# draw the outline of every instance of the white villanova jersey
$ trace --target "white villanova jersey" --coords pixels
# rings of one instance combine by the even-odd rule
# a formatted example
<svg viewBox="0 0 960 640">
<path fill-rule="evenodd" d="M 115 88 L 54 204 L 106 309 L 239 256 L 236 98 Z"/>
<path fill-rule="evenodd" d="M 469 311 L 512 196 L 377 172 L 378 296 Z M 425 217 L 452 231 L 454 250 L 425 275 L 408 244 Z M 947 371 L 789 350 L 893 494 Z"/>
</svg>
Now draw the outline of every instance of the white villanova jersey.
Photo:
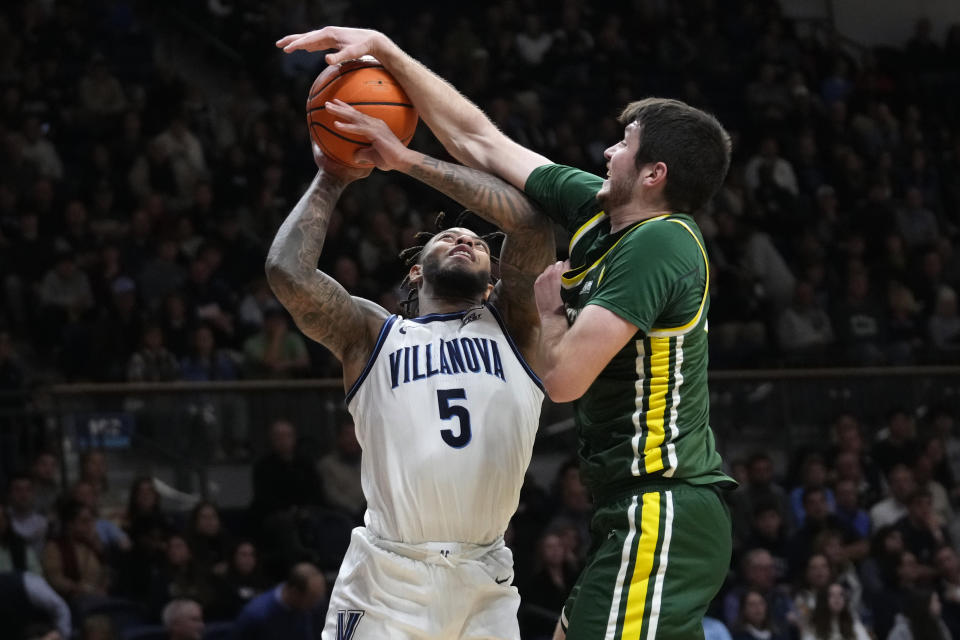
<svg viewBox="0 0 960 640">
<path fill-rule="evenodd" d="M 486 545 L 501 537 L 518 505 L 520 489 L 530 460 L 543 398 L 543 388 L 506 332 L 498 312 L 487 304 L 466 311 L 431 315 L 410 319 L 393 315 L 385 322 L 370 360 L 347 395 L 347 405 L 355 421 L 358 440 L 362 447 L 362 487 L 368 503 L 365 519 L 366 527 L 379 538 L 411 544 L 453 542 Z"/>
</svg>

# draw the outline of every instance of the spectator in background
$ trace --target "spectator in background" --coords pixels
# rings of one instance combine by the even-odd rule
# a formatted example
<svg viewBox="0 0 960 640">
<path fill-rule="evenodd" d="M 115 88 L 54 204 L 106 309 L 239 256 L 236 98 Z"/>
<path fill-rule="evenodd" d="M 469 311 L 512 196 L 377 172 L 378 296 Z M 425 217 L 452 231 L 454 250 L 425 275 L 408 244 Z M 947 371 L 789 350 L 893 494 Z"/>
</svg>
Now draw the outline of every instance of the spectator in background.
<svg viewBox="0 0 960 640">
<path fill-rule="evenodd" d="M 188 538 L 192 555 L 196 564 L 201 572 L 222 575 L 226 573 L 231 552 L 234 545 L 227 531 L 223 528 L 219 512 L 213 503 L 206 501 L 201 501 L 192 510 L 188 532 Z"/>
<path fill-rule="evenodd" d="M 210 579 L 194 561 L 186 539 L 182 535 L 174 534 L 166 539 L 165 561 L 154 576 L 150 599 L 155 615 L 159 615 L 164 605 L 172 599 L 186 598 L 194 600 L 205 606 L 214 602 L 214 590 Z"/>
<path fill-rule="evenodd" d="M 916 438 L 916 431 L 914 417 L 905 409 L 901 407 L 892 410 L 887 414 L 886 427 L 881 431 L 873 449 L 873 457 L 882 472 L 888 474 L 895 465 L 900 464 L 912 466 L 919 452 L 919 448 Z"/>
<path fill-rule="evenodd" d="M 825 309 L 816 300 L 813 288 L 809 283 L 801 281 L 796 283 L 792 304 L 781 312 L 777 323 L 780 345 L 791 362 L 814 364 L 821 362 L 827 352 L 827 347 L 834 342 L 834 334 L 830 318 Z"/>
<path fill-rule="evenodd" d="M 895 523 L 907 514 L 908 510 L 907 505 L 910 495 L 914 492 L 915 484 L 912 471 L 906 465 L 898 464 L 891 469 L 888 475 L 888 483 L 890 496 L 875 504 L 870 511 L 871 526 L 874 531 Z"/>
<path fill-rule="evenodd" d="M 938 594 L 928 589 L 914 589 L 907 592 L 904 601 L 902 613 L 897 614 L 894 625 L 886 640 L 950 640 L 951 635 L 942 617 L 942 606 Z"/>
<path fill-rule="evenodd" d="M 939 226 L 935 214 L 924 206 L 924 199 L 922 190 L 915 186 L 907 187 L 905 201 L 902 206 L 897 209 L 896 216 L 897 227 L 907 246 L 911 250 L 932 246 L 936 241 L 940 232 Z"/>
<path fill-rule="evenodd" d="M 765 167 L 769 172 L 775 184 L 787 191 L 792 196 L 797 196 L 799 192 L 796 175 L 790 162 L 779 155 L 779 144 L 774 136 L 766 136 L 760 143 L 759 152 L 749 159 L 745 168 L 745 178 L 747 187 L 754 193 L 761 184 L 760 175 Z"/>
<path fill-rule="evenodd" d="M 949 546 L 942 546 L 936 553 L 934 566 L 937 570 L 937 589 L 942 605 L 942 617 L 953 638 L 960 638 L 960 560 L 955 550 Z"/>
<path fill-rule="evenodd" d="M 144 263 L 138 274 L 137 279 L 143 302 L 148 309 L 154 310 L 158 309 L 163 299 L 168 295 L 180 289 L 186 278 L 186 271 L 180 264 L 178 260 L 178 248 L 175 238 L 167 236 L 161 239 L 157 244 L 152 257 Z"/>
<path fill-rule="evenodd" d="M 74 501 L 67 501 L 61 512 L 60 519 L 62 530 L 60 537 L 47 543 L 44 549 L 42 562 L 44 574 L 50 585 L 74 607 L 82 608 L 85 603 L 101 600 L 107 596 L 108 576 L 96 549 L 98 545 L 94 516 L 89 507 Z"/>
<path fill-rule="evenodd" d="M 787 589 L 776 583 L 774 560 L 766 550 L 754 549 L 747 552 L 742 562 L 738 584 L 728 591 L 723 602 L 724 621 L 732 628 L 737 628 L 738 622 L 742 620 L 740 608 L 748 592 L 758 592 L 766 603 L 771 627 L 784 632 L 789 628 L 788 619 L 794 615 L 793 603 Z"/>
<path fill-rule="evenodd" d="M 847 278 L 846 294 L 834 311 L 834 324 L 837 330 L 838 342 L 843 349 L 847 361 L 858 366 L 866 366 L 882 364 L 884 359 L 883 345 L 885 341 L 884 315 L 881 307 L 871 294 L 868 271 L 860 266 L 850 269 Z"/>
<path fill-rule="evenodd" d="M 98 496 L 91 483 L 81 480 L 74 484 L 69 493 L 69 499 L 88 507 L 95 517 L 95 527 L 98 542 L 97 551 L 102 555 L 109 558 L 115 558 L 119 554 L 130 550 L 132 544 L 126 533 L 113 521 L 99 516 Z"/>
<path fill-rule="evenodd" d="M 151 477 L 142 476 L 135 479 L 131 485 L 126 512 L 126 526 L 132 540 L 137 543 L 141 536 L 163 536 L 173 529 L 169 520 L 162 510 L 159 495 Z"/>
<path fill-rule="evenodd" d="M 937 292 L 934 310 L 929 320 L 928 329 L 931 344 L 936 350 L 937 358 L 947 362 L 954 362 L 960 351 L 960 316 L 958 312 L 957 295 L 953 288 L 946 286 L 941 286 Z"/>
<path fill-rule="evenodd" d="M 881 474 L 868 448 L 864 446 L 864 440 L 858 419 L 852 413 L 841 413 L 834 421 L 832 427 L 832 435 L 835 443 L 833 463 L 836 471 L 836 480 L 848 479 L 856 482 L 862 504 L 867 505 L 873 504 L 880 492 Z"/>
<path fill-rule="evenodd" d="M 53 513 L 60 490 L 58 460 L 52 453 L 46 452 L 37 453 L 31 466 L 30 473 L 34 485 L 35 505 L 38 512 L 49 517 Z"/>
<path fill-rule="evenodd" d="M 41 552 L 46 542 L 49 524 L 47 517 L 37 512 L 34 501 L 34 489 L 33 482 L 30 476 L 26 474 L 16 474 L 11 477 L 8 490 L 9 498 L 9 523 L 12 530 L 19 536 L 37 553 Z"/>
<path fill-rule="evenodd" d="M 852 613 L 846 590 L 840 583 L 833 583 L 818 592 L 814 609 L 808 625 L 804 627 L 800 640 L 870 640 L 870 636 L 859 619 Z"/>
<path fill-rule="evenodd" d="M 307 456 L 297 451 L 297 435 L 295 427 L 286 419 L 278 419 L 271 424 L 269 431 L 269 452 L 255 463 L 253 470 L 253 499 L 251 510 L 256 521 L 262 522 L 274 515 L 285 512 L 289 509 L 319 504 L 324 494 L 321 482 L 313 463 Z"/>
<path fill-rule="evenodd" d="M 520 585 L 523 604 L 521 608 L 521 631 L 524 638 L 528 637 L 532 640 L 552 638 L 558 613 L 562 608 L 577 577 L 577 567 L 569 564 L 566 557 L 563 540 L 556 533 L 548 532 L 541 537 L 536 548 L 537 556 L 533 574 L 525 585 Z"/>
<path fill-rule="evenodd" d="M 70 610 L 66 603 L 41 576 L 28 572 L 0 571 L 0 619 L 3 623 L 3 637 L 15 640 L 23 638 L 36 638 L 40 640 L 67 640 L 71 637 L 72 629 Z"/>
<path fill-rule="evenodd" d="M 78 85 L 81 113 L 85 118 L 94 123 L 105 124 L 107 119 L 120 113 L 126 107 L 126 99 L 120 82 L 108 69 L 106 61 L 102 54 L 96 53 L 92 58 L 87 72 L 81 77 Z"/>
<path fill-rule="evenodd" d="M 188 128 L 185 118 L 181 115 L 176 115 L 168 127 L 155 138 L 154 143 L 158 146 L 162 156 L 168 158 L 176 186 L 175 199 L 183 204 L 187 203 L 193 192 L 194 187 L 199 179 L 207 175 L 207 168 L 204 151 L 198 138 Z"/>
<path fill-rule="evenodd" d="M 150 323 L 145 326 L 143 331 L 141 348 L 131 356 L 127 369 L 127 380 L 131 382 L 162 382 L 180 379 L 180 367 L 174 355 L 164 345 L 164 339 L 162 327 L 158 324 Z"/>
<path fill-rule="evenodd" d="M 789 543 L 782 517 L 774 504 L 770 503 L 761 503 L 755 509 L 749 536 L 745 538 L 742 546 L 743 550 L 763 549 L 769 552 L 775 563 L 775 575 L 778 582 L 785 580 L 788 576 Z"/>
<path fill-rule="evenodd" d="M 164 607 L 161 617 L 164 627 L 168 633 L 169 640 L 202 640 L 204 628 L 203 611 L 200 604 L 192 600 L 180 598 L 171 601 Z"/>
<path fill-rule="evenodd" d="M 228 381 L 237 379 L 238 375 L 236 364 L 230 354 L 225 350 L 217 348 L 215 333 L 210 326 L 201 323 L 193 332 L 192 346 L 190 352 L 181 359 L 180 368 L 180 377 L 187 381 L 210 381 L 219 380 Z"/>
<path fill-rule="evenodd" d="M 38 175 L 58 182 L 63 178 L 64 170 L 63 164 L 59 154 L 53 143 L 47 138 L 45 129 L 49 129 L 49 124 L 42 124 L 40 118 L 33 116 L 26 118 L 23 132 L 24 136 L 22 151 L 22 158 L 32 165 Z"/>
<path fill-rule="evenodd" d="M 730 633 L 726 626 L 719 620 L 708 616 L 704 616 L 703 621 L 703 626 L 704 640 L 732 640 Z"/>
<path fill-rule="evenodd" d="M 830 512 L 836 512 L 836 500 L 833 492 L 827 485 L 827 468 L 822 456 L 817 453 L 811 453 L 804 458 L 801 471 L 801 484 L 790 493 L 791 513 L 797 527 L 802 527 L 805 519 L 805 510 L 803 506 L 804 496 L 808 489 L 822 489 L 827 502 L 827 506 Z"/>
<path fill-rule="evenodd" d="M 264 313 L 264 322 L 261 330 L 247 339 L 243 347 L 246 368 L 250 376 L 256 378 L 287 378 L 294 377 L 306 371 L 310 364 L 306 344 L 301 336 L 297 333 L 290 331 L 285 311 L 279 307 L 270 307 Z"/>
<path fill-rule="evenodd" d="M 865 538 L 869 537 L 871 524 L 869 515 L 860 505 L 856 482 L 851 479 L 840 479 L 835 484 L 835 491 L 836 503 L 834 512 L 838 519 L 847 527 L 855 531 L 860 537 Z"/>
<path fill-rule="evenodd" d="M 573 553 L 578 567 L 585 558 L 591 538 L 590 529 L 590 520 L 592 512 L 592 504 L 590 495 L 581 479 L 579 464 L 574 460 L 568 460 L 559 468 L 554 485 L 554 497 L 557 502 L 553 518 L 547 525 L 547 530 L 567 531 L 565 538 L 569 552 Z M 574 537 L 570 538 L 571 532 Z"/>
<path fill-rule="evenodd" d="M 808 557 L 805 569 L 794 593 L 794 607 L 798 617 L 798 622 L 801 628 L 808 624 L 812 619 L 816 606 L 818 593 L 826 589 L 833 579 L 833 575 L 828 558 L 824 553 L 815 552 Z"/>
<path fill-rule="evenodd" d="M 47 272 L 40 284 L 39 296 L 46 318 L 45 328 L 52 335 L 59 336 L 62 329 L 69 322 L 78 320 L 93 304 L 92 290 L 86 273 L 77 267 L 72 250 L 64 248 L 57 251 L 54 267 Z"/>
<path fill-rule="evenodd" d="M 775 625 L 769 614 L 770 606 L 767 599 L 761 591 L 754 589 L 746 589 L 742 594 L 738 604 L 739 614 L 734 626 L 733 640 L 787 640 L 790 636 L 788 628 L 780 628 Z"/>
<path fill-rule="evenodd" d="M 915 485 L 918 490 L 925 490 L 931 494 L 933 511 L 938 522 L 949 530 L 954 525 L 954 516 L 948 493 L 942 484 L 933 478 L 934 464 L 930 456 L 924 452 L 918 455 L 913 466 Z M 937 445 L 930 446 L 933 440 L 929 440 L 926 445 L 935 450 Z M 924 451 L 928 448 L 924 447 Z"/>
<path fill-rule="evenodd" d="M 361 485 L 361 459 L 362 451 L 356 436 L 355 427 L 351 414 L 345 413 L 340 416 L 335 444 L 335 449 L 319 460 L 317 468 L 324 489 L 326 504 L 346 515 L 356 522 L 361 522 L 366 507 L 366 502 Z"/>
<path fill-rule="evenodd" d="M 235 639 L 240 640 L 273 640 L 278 637 L 287 640 L 317 640 L 323 627 L 326 608 L 327 587 L 323 576 L 313 565 L 302 563 L 292 567 L 285 582 L 253 599 L 242 610 L 235 623 Z"/>
<path fill-rule="evenodd" d="M 27 544 L 25 540 L 14 531 L 10 525 L 6 509 L 0 503 L 0 574 L 11 572 L 23 572 L 27 571 L 38 574 L 43 573 L 37 554 L 32 547 Z"/>
<path fill-rule="evenodd" d="M 82 453 L 80 461 L 80 480 L 91 484 L 96 494 L 101 513 L 105 518 L 118 521 L 122 518 L 127 501 L 127 497 L 121 488 L 112 488 L 109 482 L 109 471 L 106 456 L 102 450 L 92 449 Z"/>
<path fill-rule="evenodd" d="M 934 573 L 932 565 L 935 553 L 938 548 L 951 542 L 942 522 L 932 508 L 932 497 L 929 491 L 925 489 L 916 489 L 909 497 L 907 505 L 907 514 L 895 524 L 901 533 L 904 543 L 904 547 L 914 555 L 921 566 L 921 578 L 927 579 Z"/>
<path fill-rule="evenodd" d="M 224 575 L 215 577 L 215 585 L 217 592 L 215 603 L 209 608 L 210 619 L 234 619 L 245 606 L 255 597 L 270 587 L 260 568 L 256 547 L 251 540 L 242 540 L 232 550 L 229 565 Z"/>
<path fill-rule="evenodd" d="M 774 468 L 772 460 L 766 452 L 753 454 L 747 464 L 748 482 L 741 486 L 728 497 L 732 512 L 734 532 L 739 532 L 740 537 L 749 531 L 754 511 L 759 505 L 775 505 L 783 522 L 789 527 L 790 506 L 787 494 L 773 479 Z"/>
</svg>

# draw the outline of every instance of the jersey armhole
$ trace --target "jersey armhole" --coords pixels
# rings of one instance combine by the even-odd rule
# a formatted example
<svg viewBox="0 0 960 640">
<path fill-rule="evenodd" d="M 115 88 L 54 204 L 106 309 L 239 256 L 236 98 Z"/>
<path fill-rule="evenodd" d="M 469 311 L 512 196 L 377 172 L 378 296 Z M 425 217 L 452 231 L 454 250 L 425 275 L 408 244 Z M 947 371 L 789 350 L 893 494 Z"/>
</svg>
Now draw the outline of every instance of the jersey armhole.
<svg viewBox="0 0 960 640">
<path fill-rule="evenodd" d="M 385 322 L 379 333 L 375 346 L 362 372 L 346 394 L 344 402 L 348 405 L 369 373 L 381 350 L 389 332 L 398 317 L 397 315 L 391 315 Z"/>
<path fill-rule="evenodd" d="M 484 306 L 489 309 L 492 315 L 497 322 L 510 347 L 521 365 L 532 380 L 541 391 L 545 393 L 543 383 L 530 367 L 515 343 L 497 309 L 493 306 L 485 302 Z"/>
</svg>

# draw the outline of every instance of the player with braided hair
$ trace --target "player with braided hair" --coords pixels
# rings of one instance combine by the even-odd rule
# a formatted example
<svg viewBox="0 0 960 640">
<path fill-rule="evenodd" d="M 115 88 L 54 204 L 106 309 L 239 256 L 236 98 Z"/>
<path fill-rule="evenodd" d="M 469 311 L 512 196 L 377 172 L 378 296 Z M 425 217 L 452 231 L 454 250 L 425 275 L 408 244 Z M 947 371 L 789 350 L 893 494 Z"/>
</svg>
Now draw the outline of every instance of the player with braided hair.
<svg viewBox="0 0 960 640">
<path fill-rule="evenodd" d="M 539 321 L 532 288 L 538 274 L 555 259 L 553 237 L 546 218 L 536 214 L 525 196 L 499 179 L 465 167 L 441 162 L 405 148 L 387 128 L 380 143 L 414 154 L 415 162 L 380 169 L 399 169 L 429 184 L 482 216 L 494 217 L 506 210 L 525 212 L 526 223 L 505 226 L 497 282 L 490 281 L 493 258 L 488 241 L 460 225 L 417 237 L 423 244 L 402 252 L 410 268 L 404 282 L 411 288 L 404 315 L 392 315 L 371 301 L 351 296 L 338 282 L 316 268 L 332 211 L 345 186 L 371 172 L 335 164 L 313 147 L 319 173 L 279 229 L 268 254 L 266 268 L 270 286 L 304 333 L 329 349 L 342 363 L 346 399 L 362 449 L 362 484 L 367 503 L 365 526 L 355 529 L 332 594 L 322 638 L 326 640 L 418 639 L 518 639 L 518 591 L 512 586 L 513 558 L 502 537 L 517 506 L 537 427 L 544 392 L 536 374 Z"/>
<path fill-rule="evenodd" d="M 414 237 L 415 241 L 424 243 L 419 245 L 415 245 L 402 250 L 398 255 L 401 260 L 408 269 L 418 263 L 422 252 L 426 245 L 436 234 L 426 231 L 418 231 Z M 411 285 L 408 273 L 401 282 L 401 288 L 405 288 L 409 291 L 406 300 L 399 302 L 403 315 L 409 317 L 418 316 L 418 289 Z M 480 237 L 489 247 L 496 240 L 502 241 L 505 236 L 504 232 L 494 231 Z M 464 220 L 474 213 L 467 209 L 461 212 L 452 226 L 458 227 L 465 227 Z M 446 213 L 441 211 L 435 219 L 435 225 L 437 232 L 445 230 Z M 499 263 L 499 258 L 491 253 L 491 261 L 494 265 Z M 491 283 L 495 284 L 496 277 L 491 273 Z"/>
</svg>

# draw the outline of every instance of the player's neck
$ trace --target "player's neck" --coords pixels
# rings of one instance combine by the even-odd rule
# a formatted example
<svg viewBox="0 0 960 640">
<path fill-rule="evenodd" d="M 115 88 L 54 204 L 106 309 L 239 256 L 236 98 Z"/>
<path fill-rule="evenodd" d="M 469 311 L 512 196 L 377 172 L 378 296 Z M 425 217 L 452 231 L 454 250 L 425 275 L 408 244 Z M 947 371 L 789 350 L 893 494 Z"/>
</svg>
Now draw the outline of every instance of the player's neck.
<svg viewBox="0 0 960 640">
<path fill-rule="evenodd" d="M 652 206 L 646 203 L 640 202 L 630 202 L 606 212 L 610 220 L 611 234 L 619 231 L 638 222 L 659 216 L 672 213 L 666 206 Z"/>
<path fill-rule="evenodd" d="M 453 313 L 481 307 L 483 303 L 483 299 L 479 296 L 474 298 L 466 297 L 452 297 L 439 295 L 425 287 L 419 292 L 418 299 L 418 315 L 422 316 L 441 313 Z"/>
</svg>

